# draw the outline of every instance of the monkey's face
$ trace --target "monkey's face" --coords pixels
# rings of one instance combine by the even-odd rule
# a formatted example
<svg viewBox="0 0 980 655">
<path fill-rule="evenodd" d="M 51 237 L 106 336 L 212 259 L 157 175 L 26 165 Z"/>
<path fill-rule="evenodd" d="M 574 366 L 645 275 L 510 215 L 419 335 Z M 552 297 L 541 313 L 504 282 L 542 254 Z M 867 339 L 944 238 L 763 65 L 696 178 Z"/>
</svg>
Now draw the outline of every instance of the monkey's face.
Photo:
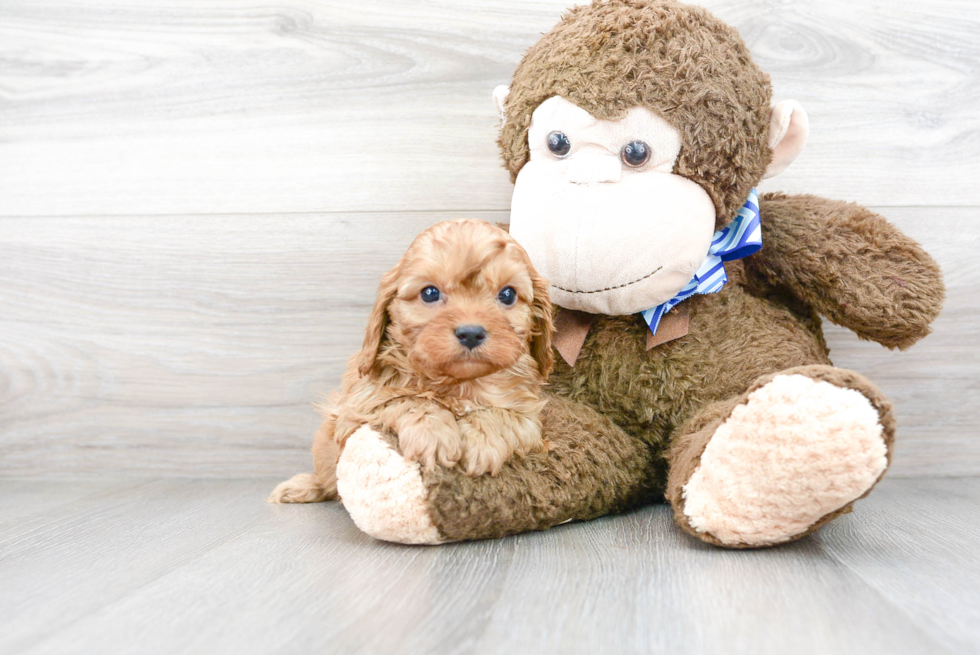
<svg viewBox="0 0 980 655">
<path fill-rule="evenodd" d="M 647 108 L 633 108 L 619 121 L 598 120 L 583 109 L 556 95 L 542 103 L 533 113 L 528 135 L 531 156 L 517 177 L 512 201 L 510 233 L 526 250 L 538 271 L 549 280 L 552 300 L 566 308 L 611 315 L 624 315 L 643 311 L 669 300 L 688 284 L 709 251 L 717 214 L 709 194 L 695 183 L 672 172 L 681 148 L 680 132 Z"/>
</svg>

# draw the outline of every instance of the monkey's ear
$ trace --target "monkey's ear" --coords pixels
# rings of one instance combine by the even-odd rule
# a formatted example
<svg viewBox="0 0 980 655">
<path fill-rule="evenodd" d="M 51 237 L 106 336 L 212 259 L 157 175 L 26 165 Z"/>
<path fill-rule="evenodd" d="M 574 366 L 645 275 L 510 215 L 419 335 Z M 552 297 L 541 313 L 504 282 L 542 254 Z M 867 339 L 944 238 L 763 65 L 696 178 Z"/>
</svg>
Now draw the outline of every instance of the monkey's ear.
<svg viewBox="0 0 980 655">
<path fill-rule="evenodd" d="M 505 85 L 498 85 L 493 92 L 493 100 L 498 113 L 502 121 L 506 122 L 505 107 L 505 103 L 510 91 L 509 86 Z"/>
<path fill-rule="evenodd" d="M 799 103 L 793 100 L 787 100 L 779 103 L 771 108 L 768 144 L 772 152 L 772 159 L 765 172 L 764 179 L 772 177 L 780 173 L 788 167 L 804 149 L 807 140 L 809 127 L 807 114 Z"/>
<path fill-rule="evenodd" d="M 395 297 L 397 293 L 400 264 L 382 278 L 375 304 L 370 315 L 361 351 L 358 355 L 358 372 L 362 377 L 370 374 L 378 355 L 387 328 L 390 322 L 388 311 L 388 306 Z"/>
</svg>

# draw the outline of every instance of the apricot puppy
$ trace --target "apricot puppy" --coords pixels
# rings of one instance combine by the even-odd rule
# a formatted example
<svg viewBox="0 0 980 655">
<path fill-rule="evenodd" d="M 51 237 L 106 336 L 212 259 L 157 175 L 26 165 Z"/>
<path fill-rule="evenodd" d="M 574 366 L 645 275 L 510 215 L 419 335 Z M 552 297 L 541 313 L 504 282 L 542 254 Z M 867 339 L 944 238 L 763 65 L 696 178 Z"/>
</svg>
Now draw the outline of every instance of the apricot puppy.
<svg viewBox="0 0 980 655">
<path fill-rule="evenodd" d="M 383 277 L 361 350 L 350 359 L 341 387 L 324 406 L 324 418 L 313 445 L 314 474 L 300 474 L 277 486 L 268 500 L 283 503 L 316 502 L 336 497 L 336 462 L 347 438 L 362 425 L 395 432 L 403 455 L 429 468 L 461 466 L 468 475 L 496 474 L 511 455 L 546 449 L 538 416 L 543 403 L 538 393 L 552 366 L 552 314 L 546 281 L 538 275 L 525 252 L 506 231 L 479 220 L 456 220 L 437 224 L 418 235 L 396 266 Z"/>
</svg>

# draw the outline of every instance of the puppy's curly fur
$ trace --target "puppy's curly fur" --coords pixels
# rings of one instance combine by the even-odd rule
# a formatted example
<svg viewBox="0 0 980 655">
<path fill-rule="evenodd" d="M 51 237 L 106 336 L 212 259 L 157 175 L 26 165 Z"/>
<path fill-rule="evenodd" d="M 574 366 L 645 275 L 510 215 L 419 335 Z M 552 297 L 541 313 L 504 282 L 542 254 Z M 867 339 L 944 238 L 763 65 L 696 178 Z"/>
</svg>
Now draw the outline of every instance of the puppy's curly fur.
<svg viewBox="0 0 980 655">
<path fill-rule="evenodd" d="M 335 465 L 346 439 L 362 425 L 395 432 L 403 455 L 429 468 L 459 466 L 467 475 L 497 474 L 509 456 L 546 449 L 538 416 L 543 404 L 538 393 L 552 366 L 552 311 L 545 280 L 538 275 L 525 252 L 506 231 L 479 220 L 456 220 L 437 224 L 418 235 L 398 264 L 383 277 L 361 351 L 351 358 L 341 386 L 324 408 L 324 420 L 316 435 L 313 450 L 315 473 L 298 475 L 276 487 L 268 500 L 283 503 L 318 502 L 336 497 Z M 458 330 L 465 325 L 485 334 L 476 346 Z"/>
</svg>

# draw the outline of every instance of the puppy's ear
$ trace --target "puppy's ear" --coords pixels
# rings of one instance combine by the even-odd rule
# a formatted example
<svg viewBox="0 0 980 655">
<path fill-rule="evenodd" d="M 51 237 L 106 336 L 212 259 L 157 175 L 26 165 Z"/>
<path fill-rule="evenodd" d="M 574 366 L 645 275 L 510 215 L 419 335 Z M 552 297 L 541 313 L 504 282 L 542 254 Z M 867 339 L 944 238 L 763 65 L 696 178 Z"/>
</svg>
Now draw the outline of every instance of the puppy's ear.
<svg viewBox="0 0 980 655">
<path fill-rule="evenodd" d="M 533 320 L 531 350 L 532 357 L 536 360 L 542 379 L 548 376 L 553 366 L 552 338 L 553 326 L 552 306 L 548 291 L 548 282 L 540 276 L 531 268 L 532 287 L 534 296 L 531 307 Z"/>
<path fill-rule="evenodd" d="M 358 356 L 358 371 L 361 376 L 367 376 L 371 372 L 380 350 L 390 319 L 388 312 L 388 307 L 390 303 L 396 296 L 401 265 L 399 264 L 382 277 L 376 301 L 369 318 L 362 348 Z"/>
</svg>

